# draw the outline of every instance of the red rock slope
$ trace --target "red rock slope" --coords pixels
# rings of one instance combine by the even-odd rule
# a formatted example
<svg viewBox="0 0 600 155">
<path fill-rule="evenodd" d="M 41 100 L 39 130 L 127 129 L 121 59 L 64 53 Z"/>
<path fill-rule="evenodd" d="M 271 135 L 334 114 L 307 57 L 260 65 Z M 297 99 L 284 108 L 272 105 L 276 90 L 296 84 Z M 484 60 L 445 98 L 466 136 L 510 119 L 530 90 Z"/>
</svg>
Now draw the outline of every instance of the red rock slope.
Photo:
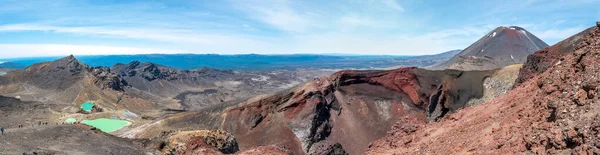
<svg viewBox="0 0 600 155">
<path fill-rule="evenodd" d="M 222 110 L 208 109 L 184 113 L 168 118 L 140 133 L 138 137 L 150 138 L 162 131 L 175 130 L 219 129 L 233 133 L 242 151 L 257 146 L 277 145 L 282 146 L 297 154 L 331 152 L 347 152 L 351 154 L 360 154 L 365 152 L 369 143 L 385 136 L 392 126 L 398 119 L 407 117 L 422 121 L 428 121 L 428 113 L 431 119 L 436 119 L 465 106 L 468 100 L 482 96 L 484 78 L 493 75 L 496 71 L 473 71 L 467 72 L 451 70 L 439 71 L 432 71 L 415 68 L 401 68 L 396 70 L 382 71 L 341 71 L 330 76 L 317 79 L 291 89 L 257 99 L 252 99 L 238 105 L 227 107 Z M 437 110 L 426 111 L 428 108 Z M 436 95 L 435 99 L 429 98 Z"/>
<path fill-rule="evenodd" d="M 600 96 L 598 92 L 600 88 L 600 61 L 600 28 L 595 27 L 577 35 L 586 43 L 570 51 L 558 51 L 562 53 L 569 53 L 559 59 L 560 63 L 556 63 L 543 73 L 524 83 L 507 94 L 487 103 L 463 109 L 446 117 L 440 122 L 425 125 L 422 121 L 405 117 L 394 126 L 394 131 L 386 137 L 371 144 L 367 154 L 503 154 L 530 153 L 547 154 L 568 154 L 572 153 L 589 154 L 600 154 Z M 554 46 L 562 46 L 560 43 Z"/>
<path fill-rule="evenodd" d="M 545 48 L 532 54 L 527 57 L 527 60 L 520 72 L 517 81 L 515 82 L 515 86 L 519 85 L 524 82 L 544 72 L 549 68 L 561 61 L 561 57 L 571 53 L 576 50 L 591 44 L 585 39 L 587 36 L 594 35 L 596 27 L 592 27 L 585 30 L 576 35 L 570 37 L 550 47 Z"/>
</svg>

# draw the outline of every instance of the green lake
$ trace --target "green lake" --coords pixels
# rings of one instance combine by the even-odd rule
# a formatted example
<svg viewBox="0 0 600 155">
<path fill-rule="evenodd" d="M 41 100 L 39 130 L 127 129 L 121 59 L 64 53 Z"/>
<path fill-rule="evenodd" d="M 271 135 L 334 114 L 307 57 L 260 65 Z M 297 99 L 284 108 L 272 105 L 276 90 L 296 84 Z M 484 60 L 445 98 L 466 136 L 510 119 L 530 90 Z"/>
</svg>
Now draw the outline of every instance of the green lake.
<svg viewBox="0 0 600 155">
<path fill-rule="evenodd" d="M 90 126 L 95 127 L 104 132 L 110 133 L 108 132 L 113 132 L 131 124 L 130 122 L 122 120 L 109 119 L 105 118 L 98 118 L 100 119 L 90 120 L 83 120 L 82 123 Z"/>
<path fill-rule="evenodd" d="M 81 104 L 81 106 L 82 110 L 87 111 L 91 111 L 94 105 L 92 102 L 88 101 L 88 102 Z"/>
<path fill-rule="evenodd" d="M 73 118 L 69 118 L 65 120 L 65 123 L 73 124 L 73 123 L 77 122 L 77 120 Z"/>
</svg>

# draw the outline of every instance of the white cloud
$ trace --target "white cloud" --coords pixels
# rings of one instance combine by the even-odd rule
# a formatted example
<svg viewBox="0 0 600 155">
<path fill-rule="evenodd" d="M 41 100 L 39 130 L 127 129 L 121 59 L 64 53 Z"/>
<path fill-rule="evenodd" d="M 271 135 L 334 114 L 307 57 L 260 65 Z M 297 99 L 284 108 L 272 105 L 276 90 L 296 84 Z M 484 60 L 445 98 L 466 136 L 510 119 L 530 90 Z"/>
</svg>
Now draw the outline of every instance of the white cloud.
<svg viewBox="0 0 600 155">
<path fill-rule="evenodd" d="M 130 54 L 163 53 L 210 53 L 233 54 L 245 54 L 249 53 L 268 54 L 313 53 L 325 53 L 382 54 L 399 55 L 433 54 L 453 49 L 463 48 L 483 35 L 489 30 L 485 28 L 468 27 L 461 29 L 453 29 L 438 31 L 421 35 L 401 35 L 403 34 L 385 36 L 347 33 L 334 31 L 326 33 L 295 35 L 291 37 L 265 37 L 219 34 L 199 34 L 192 32 L 173 30 L 160 30 L 138 29 L 134 30 L 114 28 L 94 27 L 62 27 L 27 25 L 0 26 L 0 31 L 47 31 L 59 33 L 68 33 L 84 35 L 99 35 L 107 37 L 118 37 L 144 39 L 168 42 L 179 43 L 176 48 L 181 50 L 173 50 L 168 47 L 161 49 L 138 48 L 132 47 L 95 46 L 75 45 L 47 44 L 6 44 L 0 45 L 0 49 L 16 53 L 30 53 L 36 56 L 42 56 L 76 54 L 117 54 L 121 53 Z M 346 19 L 358 25 L 376 24 L 377 22 L 362 20 Z"/>
<path fill-rule="evenodd" d="M 398 4 L 396 0 L 381 0 L 382 3 L 386 6 L 396 11 L 398 11 L 403 12 L 404 10 L 404 8 Z"/>
<path fill-rule="evenodd" d="M 211 33 L 204 33 L 192 30 L 182 29 L 168 29 L 146 28 L 107 27 L 71 27 L 49 26 L 42 26 L 35 24 L 16 24 L 14 25 L 6 25 L 0 26 L 0 32 L 23 31 L 39 31 L 70 34 L 81 35 L 88 35 L 94 37 L 103 37 L 107 39 L 114 38 L 121 38 L 140 39 L 170 43 L 178 46 L 185 47 L 190 51 L 195 50 L 194 52 L 210 53 L 211 52 L 224 52 L 228 53 L 241 51 L 229 49 L 236 49 L 240 46 L 247 46 L 252 47 L 265 44 L 265 38 L 258 36 L 254 36 L 239 34 Z"/>
<path fill-rule="evenodd" d="M 362 16 L 354 15 L 348 15 L 346 16 L 340 17 L 338 25 L 336 25 L 339 29 L 348 30 L 352 30 L 361 27 L 370 29 L 391 28 L 396 28 L 400 27 L 399 24 L 393 21 L 389 20 L 382 20 L 374 18 Z"/>
<path fill-rule="evenodd" d="M 341 53 L 364 54 L 402 55 L 415 55 L 434 54 L 456 49 L 463 49 L 490 31 L 491 29 L 483 27 L 469 27 L 460 29 L 451 29 L 416 35 L 403 35 L 403 34 L 383 36 L 373 35 L 362 35 L 343 33 L 334 33 L 310 35 L 299 36 L 294 39 L 298 42 L 296 46 L 312 53 Z"/>
<path fill-rule="evenodd" d="M 13 21 L 27 21 L 31 23 L 3 22 L 8 25 L 0 25 L 0 37 L 7 38 L 25 31 L 30 32 L 42 33 L 46 36 L 56 35 L 55 44 L 28 44 L 27 39 L 7 50 L 7 43 L 2 48 L 2 56 L 6 55 L 4 51 L 30 53 L 35 51 L 49 51 L 49 54 L 70 54 L 76 50 L 83 52 L 96 51 L 95 48 L 132 53 L 144 51 L 159 52 L 163 50 L 170 52 L 235 54 L 248 53 L 274 54 L 309 53 L 400 54 L 430 54 L 465 48 L 501 23 L 535 23 L 516 25 L 524 27 L 545 41 L 556 39 L 563 39 L 585 29 L 577 26 L 570 20 L 552 20 L 548 23 L 524 20 L 526 16 L 512 19 L 512 14 L 523 13 L 517 10 L 538 10 L 528 8 L 539 5 L 526 3 L 520 6 L 521 1 L 511 1 L 491 9 L 470 1 L 478 13 L 458 17 L 448 14 L 447 10 L 436 10 L 436 6 L 420 6 L 416 2 L 390 0 L 312 1 L 269 0 L 232 0 L 225 3 L 218 1 L 206 1 L 201 4 L 182 7 L 173 7 L 155 2 L 122 3 L 103 5 L 95 5 L 82 1 L 71 1 L 76 3 L 65 3 L 56 7 L 48 7 L 41 2 L 31 2 L 25 3 L 18 1 L 17 5 L 0 6 L 0 13 L 23 14 L 25 20 Z M 106 40 L 110 45 L 111 39 L 126 40 L 122 45 L 131 47 L 72 45 L 71 38 L 78 38 L 78 44 L 96 45 L 92 40 Z M 152 46 L 160 49 L 138 48 L 141 40 L 149 40 L 160 43 Z M 462 16 L 465 10 L 451 10 Z M 564 19 L 560 16 L 549 16 L 549 18 Z M 494 4 L 498 2 L 481 1 Z"/>
<path fill-rule="evenodd" d="M 155 29 L 133 28 L 111 27 L 69 27 L 51 26 L 32 24 L 16 24 L 12 25 L 4 25 L 0 26 L 0 31 L 40 31 L 66 33 L 84 35 L 94 35 L 140 39 L 146 39 L 160 41 L 182 43 L 180 42 L 189 43 L 197 43 L 210 44 L 215 42 L 215 40 L 223 39 L 223 37 L 216 35 L 195 34 L 191 32 L 183 30 Z"/>
<path fill-rule="evenodd" d="M 63 56 L 71 54 L 76 55 L 103 55 L 126 54 L 144 54 L 163 53 L 167 54 L 186 53 L 183 51 L 178 50 L 160 49 L 149 48 L 129 47 L 101 46 L 76 45 L 60 44 L 0 44 L 0 49 L 8 52 L 0 52 L 0 57 L 5 58 L 32 57 L 55 56 Z"/>
<path fill-rule="evenodd" d="M 538 37 L 539 38 L 546 41 L 553 41 L 551 42 L 547 42 L 547 44 L 551 45 L 561 40 L 563 40 L 580 32 L 586 29 L 585 27 L 570 27 L 572 28 L 557 29 L 559 28 L 540 30 L 531 30 L 531 33 Z"/>
<path fill-rule="evenodd" d="M 254 1 L 249 3 L 241 4 L 236 4 L 238 8 L 243 11 L 248 15 L 274 27 L 281 30 L 291 32 L 304 32 L 309 31 L 311 27 L 315 26 L 312 16 L 310 12 L 303 12 L 295 9 L 293 6 L 299 4 L 293 4 L 293 1 L 285 0 L 268 0 L 260 2 Z"/>
</svg>

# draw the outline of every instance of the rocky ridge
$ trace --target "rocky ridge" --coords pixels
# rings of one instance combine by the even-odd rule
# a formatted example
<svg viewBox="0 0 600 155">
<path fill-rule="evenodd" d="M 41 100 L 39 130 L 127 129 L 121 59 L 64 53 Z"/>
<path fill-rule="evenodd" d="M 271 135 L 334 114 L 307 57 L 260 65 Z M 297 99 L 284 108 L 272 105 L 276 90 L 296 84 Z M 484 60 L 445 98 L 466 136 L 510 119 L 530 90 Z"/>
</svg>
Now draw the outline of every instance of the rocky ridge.
<svg viewBox="0 0 600 155">
<path fill-rule="evenodd" d="M 580 42 L 573 48 L 562 48 L 569 51 L 556 51 L 560 53 L 566 53 L 554 60 L 556 62 L 542 73 L 526 81 L 506 94 L 486 103 L 461 110 L 446 117 L 438 123 L 424 124 L 424 122 L 409 118 L 405 118 L 398 122 L 398 127 L 385 138 L 372 143 L 367 154 L 388 154 L 392 153 L 407 154 L 471 154 L 521 153 L 550 154 L 600 154 L 600 131 L 599 98 L 598 94 L 600 82 L 596 76 L 600 73 L 600 69 L 597 61 L 600 57 L 600 27 L 596 26 L 578 34 L 574 38 L 581 38 Z M 566 44 L 562 42 L 548 49 L 557 49 Z M 543 51 L 538 55 L 549 54 Z M 550 55 L 545 58 L 555 57 Z"/>
<path fill-rule="evenodd" d="M 408 117 L 425 122 L 438 120 L 444 116 L 466 106 L 468 102 L 484 95 L 483 83 L 487 77 L 494 77 L 499 70 L 485 71 L 460 71 L 454 70 L 432 71 L 416 68 L 402 68 L 388 71 L 340 71 L 328 77 L 322 77 L 296 87 L 273 94 L 250 99 L 241 103 L 228 105 L 218 108 L 186 112 L 165 119 L 150 126 L 135 135 L 141 138 L 151 138 L 162 131 L 177 130 L 222 129 L 236 135 L 240 149 L 244 150 L 257 146 L 279 145 L 296 154 L 321 154 L 325 152 L 332 152 L 356 154 L 363 153 L 370 142 L 384 137 L 398 119 Z M 431 98 L 437 96 L 436 100 Z"/>
</svg>

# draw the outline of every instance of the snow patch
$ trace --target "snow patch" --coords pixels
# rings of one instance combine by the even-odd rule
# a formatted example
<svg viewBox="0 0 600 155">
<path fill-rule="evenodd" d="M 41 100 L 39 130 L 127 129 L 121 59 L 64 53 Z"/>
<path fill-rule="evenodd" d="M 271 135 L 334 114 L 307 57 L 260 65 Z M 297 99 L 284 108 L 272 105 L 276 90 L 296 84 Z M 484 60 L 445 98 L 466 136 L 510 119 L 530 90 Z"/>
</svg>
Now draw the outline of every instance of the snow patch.
<svg viewBox="0 0 600 155">
<path fill-rule="evenodd" d="M 527 35 L 526 31 L 522 30 L 520 30 L 518 31 L 524 35 Z"/>
<path fill-rule="evenodd" d="M 515 62 L 517 62 L 514 58 L 512 54 L 511 56 L 511 59 Z"/>
<path fill-rule="evenodd" d="M 391 110 L 390 110 L 392 106 L 392 101 L 386 100 L 375 100 L 376 108 L 381 117 L 385 120 L 387 120 L 391 118 Z"/>
<path fill-rule="evenodd" d="M 508 28 L 514 30 L 516 29 L 513 27 Z"/>
<path fill-rule="evenodd" d="M 488 38 L 493 37 L 496 35 L 496 32 L 491 33 L 493 34 L 488 35 Z"/>
<path fill-rule="evenodd" d="M 262 75 L 261 75 L 257 78 L 251 78 L 252 81 L 267 81 L 271 78 L 270 77 Z"/>
<path fill-rule="evenodd" d="M 293 81 L 289 82 L 290 83 L 280 85 L 278 88 L 283 89 L 285 89 L 293 87 L 302 83 L 303 82 L 297 81 Z"/>
<path fill-rule="evenodd" d="M 236 87 L 240 85 L 244 83 L 241 81 L 218 81 L 220 82 L 216 82 L 214 83 L 218 86 Z"/>
</svg>

